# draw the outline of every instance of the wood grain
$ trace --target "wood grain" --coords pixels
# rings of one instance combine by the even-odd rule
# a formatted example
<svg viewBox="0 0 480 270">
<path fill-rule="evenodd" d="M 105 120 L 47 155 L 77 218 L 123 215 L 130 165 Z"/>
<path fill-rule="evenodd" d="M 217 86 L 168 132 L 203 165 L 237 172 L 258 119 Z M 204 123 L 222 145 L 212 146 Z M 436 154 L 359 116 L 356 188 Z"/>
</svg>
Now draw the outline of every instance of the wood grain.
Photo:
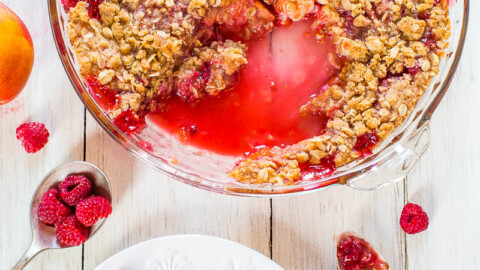
<svg viewBox="0 0 480 270">
<path fill-rule="evenodd" d="M 187 186 L 167 177 L 135 159 L 111 139 L 88 114 L 84 127 L 84 109 L 73 90 L 60 63 L 49 27 L 46 1 L 23 1 L 5 0 L 6 4 L 22 18 L 32 34 L 36 53 L 33 73 L 23 93 L 13 102 L 0 108 L 0 216 L 4 218 L 0 225 L 0 269 L 9 269 L 27 248 L 31 238 L 28 217 L 30 198 L 37 184 L 46 172 L 63 162 L 86 159 L 104 169 L 112 182 L 114 194 L 114 212 L 100 232 L 85 245 L 83 252 L 81 247 L 46 252 L 36 257 L 26 269 L 93 269 L 108 257 L 125 248 L 141 241 L 170 234 L 195 233 L 217 236 L 240 242 L 270 256 L 287 270 L 300 270 L 335 269 L 335 255 L 336 237 L 343 231 L 354 231 L 377 247 L 389 262 L 393 269 L 480 269 L 480 231 L 480 197 L 477 193 L 480 189 L 480 141 L 477 134 L 480 130 L 480 108 L 477 104 L 480 99 L 480 83 L 477 66 L 480 61 L 480 32 L 474 28 L 480 24 L 480 16 L 471 16 L 470 29 L 462 61 L 448 93 L 432 119 L 432 142 L 430 148 L 406 181 L 372 192 L 362 192 L 343 187 L 337 187 L 307 195 L 270 200 L 231 197 L 211 193 Z M 35 154 L 26 154 L 15 137 L 15 128 L 24 121 L 39 121 L 45 123 L 52 135 L 46 148 Z M 420 204 L 429 213 L 431 225 L 427 231 L 416 235 L 404 235 L 398 224 L 398 218 L 406 200 Z M 471 1 L 471 15 L 480 12 L 480 1 Z M 84 148 L 84 130 L 86 143 Z"/>
<path fill-rule="evenodd" d="M 432 121 L 432 142 L 428 151 L 408 178 L 408 201 L 420 204 L 430 216 L 430 225 L 427 231 L 420 234 L 407 236 L 408 269 L 480 269 L 480 230 L 480 193 L 480 140 L 478 134 L 480 130 L 480 108 L 478 104 L 480 97 L 480 81 L 477 67 L 480 62 L 480 51 L 478 50 L 480 41 L 480 32 L 474 28 L 480 24 L 480 17 L 475 15 L 480 9 L 480 2 L 471 0 L 471 8 L 470 27 L 463 57 L 453 82 L 443 101 L 434 115 Z"/>
<path fill-rule="evenodd" d="M 404 203 L 403 189 L 403 181 L 377 191 L 371 192 L 357 191 L 347 187 L 341 186 L 307 195 L 273 200 L 273 259 L 287 270 L 300 269 L 306 270 L 327 269 L 336 269 L 336 239 L 343 231 L 351 231 L 364 238 L 377 248 L 387 260 L 393 269 L 404 269 L 405 257 L 405 247 L 403 234 L 399 230 L 397 219 Z"/>
<path fill-rule="evenodd" d="M 2 192 L 0 196 L 0 215 L 2 219 L 0 226 L 0 269 L 8 269 L 12 267 L 28 247 L 31 240 L 31 234 L 29 220 L 29 210 L 31 197 L 37 185 L 44 175 L 54 167 L 62 163 L 74 160 L 81 160 L 83 155 L 84 108 L 74 92 L 61 65 L 50 30 L 46 1 L 13 1 L 9 0 L 4 3 L 21 17 L 31 33 L 35 50 L 34 66 L 30 79 L 21 95 L 11 103 L 0 107 L 0 184 Z M 25 269 L 81 269 L 81 247 L 58 251 L 46 251 L 34 259 Z M 15 137 L 15 129 L 22 123 L 28 121 L 36 121 L 43 122 L 51 133 L 48 143 L 44 149 L 34 154 L 27 154 Z"/>
<path fill-rule="evenodd" d="M 270 257 L 270 199 L 254 199 L 234 197 L 212 193 L 194 188 L 171 179 L 134 158 L 103 131 L 89 115 L 87 119 L 87 160 L 103 168 L 112 183 L 114 195 L 113 213 L 99 234 L 85 245 L 85 269 L 92 269 L 112 255 L 125 248 L 142 241 L 157 237 L 175 234 L 202 234 L 220 237 L 239 242 L 252 248 Z"/>
</svg>

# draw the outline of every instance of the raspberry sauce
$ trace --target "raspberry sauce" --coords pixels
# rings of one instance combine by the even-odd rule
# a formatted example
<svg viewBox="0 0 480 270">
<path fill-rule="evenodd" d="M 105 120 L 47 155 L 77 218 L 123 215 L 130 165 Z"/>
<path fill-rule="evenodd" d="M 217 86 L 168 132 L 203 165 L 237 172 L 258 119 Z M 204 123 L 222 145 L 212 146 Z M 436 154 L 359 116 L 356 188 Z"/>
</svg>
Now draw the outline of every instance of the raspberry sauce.
<svg viewBox="0 0 480 270">
<path fill-rule="evenodd" d="M 295 143 L 322 133 L 328 119 L 318 115 L 301 116 L 299 110 L 309 99 L 312 95 L 317 94 L 322 85 L 331 77 L 332 67 L 328 60 L 328 53 L 334 52 L 334 46 L 329 42 L 318 43 L 310 29 L 311 22 L 297 22 L 288 27 L 276 27 L 270 36 L 247 43 L 248 48 L 247 55 L 248 62 L 241 71 L 238 82 L 234 88 L 216 97 L 209 97 L 196 103 L 187 103 L 176 97 L 167 100 L 164 112 L 148 114 L 148 120 L 170 133 L 174 134 L 181 142 L 214 152 L 227 155 L 238 155 L 260 146 L 271 146 Z"/>
<path fill-rule="evenodd" d="M 378 143 L 379 141 L 378 135 L 374 132 L 372 133 L 366 133 L 358 137 L 357 136 L 357 141 L 353 149 L 356 152 L 362 157 L 360 158 L 365 158 L 371 155 L 372 155 L 372 151 Z"/>
<path fill-rule="evenodd" d="M 381 256 L 376 252 L 370 244 L 363 239 L 356 236 L 350 233 L 345 233 L 341 235 L 337 245 L 337 258 L 339 265 L 340 270 L 386 270 L 390 269 L 387 262 L 385 262 Z"/>
</svg>

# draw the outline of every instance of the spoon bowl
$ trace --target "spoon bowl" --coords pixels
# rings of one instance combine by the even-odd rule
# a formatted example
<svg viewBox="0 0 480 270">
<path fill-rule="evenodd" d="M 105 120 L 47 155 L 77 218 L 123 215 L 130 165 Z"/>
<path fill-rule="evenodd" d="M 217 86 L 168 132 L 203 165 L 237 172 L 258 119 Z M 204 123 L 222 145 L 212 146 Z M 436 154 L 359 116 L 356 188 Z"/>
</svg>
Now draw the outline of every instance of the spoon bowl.
<svg viewBox="0 0 480 270">
<path fill-rule="evenodd" d="M 105 198 L 112 201 L 110 182 L 104 172 L 94 165 L 90 163 L 82 161 L 75 161 L 60 165 L 49 172 L 43 179 L 37 188 L 32 198 L 30 210 L 30 220 L 32 232 L 32 241 L 30 247 L 13 268 L 13 270 L 18 270 L 23 269 L 28 262 L 36 255 L 42 251 L 48 249 L 69 248 L 61 246 L 57 239 L 55 232 L 55 228 L 44 224 L 39 220 L 37 212 L 43 195 L 50 187 L 57 187 L 63 179 L 70 175 L 85 175 L 92 183 L 92 189 L 94 194 Z M 105 222 L 107 218 L 100 220 L 90 227 L 90 233 L 87 242 Z"/>
</svg>

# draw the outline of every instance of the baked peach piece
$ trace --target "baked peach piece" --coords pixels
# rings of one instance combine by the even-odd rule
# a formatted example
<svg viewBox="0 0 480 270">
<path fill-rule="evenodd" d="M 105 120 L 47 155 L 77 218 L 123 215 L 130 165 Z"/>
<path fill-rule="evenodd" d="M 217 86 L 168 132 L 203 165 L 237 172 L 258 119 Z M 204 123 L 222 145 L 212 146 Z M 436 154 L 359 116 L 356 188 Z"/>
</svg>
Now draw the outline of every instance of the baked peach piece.
<svg viewBox="0 0 480 270">
<path fill-rule="evenodd" d="M 4 4 L 0 3 L 0 105 L 8 103 L 18 95 L 24 87 L 30 75 L 33 63 L 34 55 L 34 50 L 31 37 L 26 27 L 20 18 Z"/>
</svg>

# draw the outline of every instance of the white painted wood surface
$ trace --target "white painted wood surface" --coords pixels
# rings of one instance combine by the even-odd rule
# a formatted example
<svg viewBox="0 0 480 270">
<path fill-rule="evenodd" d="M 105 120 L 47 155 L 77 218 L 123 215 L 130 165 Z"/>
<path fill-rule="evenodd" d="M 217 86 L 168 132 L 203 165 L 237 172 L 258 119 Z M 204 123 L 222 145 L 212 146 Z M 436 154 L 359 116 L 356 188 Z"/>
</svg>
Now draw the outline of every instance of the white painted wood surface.
<svg viewBox="0 0 480 270">
<path fill-rule="evenodd" d="M 114 194 L 114 212 L 98 235 L 83 247 L 43 252 L 25 269 L 92 269 L 113 254 L 136 243 L 159 236 L 186 233 L 197 233 L 227 238 L 249 246 L 272 258 L 287 270 L 335 269 L 335 236 L 346 230 L 353 231 L 364 237 L 380 250 L 394 269 L 480 269 L 480 150 L 480 139 L 477 134 L 480 130 L 480 82 L 477 65 L 480 61 L 480 33 L 477 28 L 480 24 L 480 2 L 472 0 L 470 28 L 462 61 L 449 91 L 434 116 L 432 123 L 432 142 L 428 151 L 406 181 L 372 192 L 362 192 L 343 187 L 337 187 L 307 195 L 269 200 L 232 197 L 210 193 L 187 186 L 165 176 L 132 157 L 107 135 L 85 111 L 69 83 L 56 52 L 48 21 L 46 1 L 27 1 L 1 0 L 22 18 L 32 34 L 36 54 L 32 75 L 23 93 L 13 102 L 0 108 L 0 269 L 10 269 L 28 246 L 31 238 L 28 220 L 28 212 L 31 195 L 42 176 L 52 168 L 63 162 L 86 159 L 104 169 L 112 181 Z M 52 133 L 48 145 L 37 154 L 25 154 L 15 136 L 15 128 L 24 121 L 42 121 Z M 412 236 L 403 234 L 397 222 L 405 201 L 418 203 L 429 213 L 431 224 L 426 232 Z"/>
</svg>

